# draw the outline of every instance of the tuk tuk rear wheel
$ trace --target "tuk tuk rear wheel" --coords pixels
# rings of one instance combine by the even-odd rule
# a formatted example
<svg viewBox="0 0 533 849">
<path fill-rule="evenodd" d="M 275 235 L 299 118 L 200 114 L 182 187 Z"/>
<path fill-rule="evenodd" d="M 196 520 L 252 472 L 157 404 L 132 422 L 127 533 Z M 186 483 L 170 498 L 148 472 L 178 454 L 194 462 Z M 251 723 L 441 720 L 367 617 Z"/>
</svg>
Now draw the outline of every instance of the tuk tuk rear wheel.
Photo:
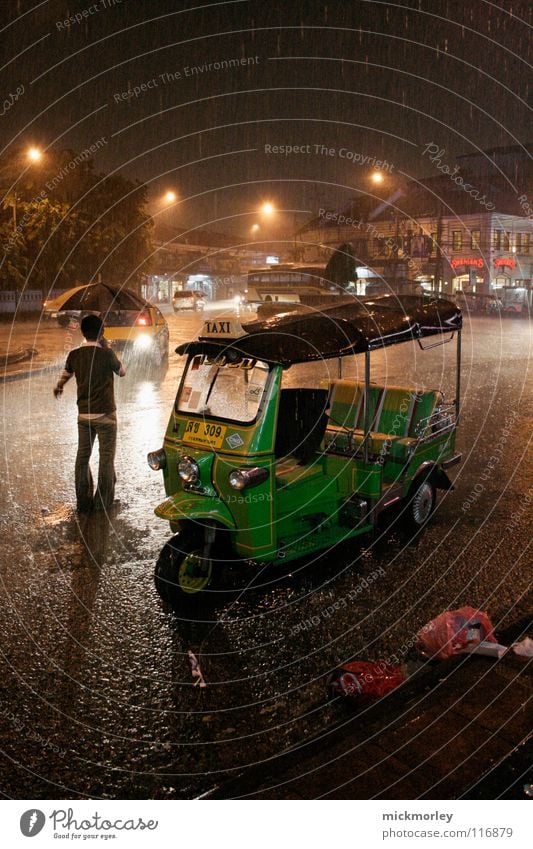
<svg viewBox="0 0 533 849">
<path fill-rule="evenodd" d="M 407 498 L 407 519 L 409 527 L 415 531 L 419 530 L 424 527 L 431 515 L 434 509 L 436 501 L 436 489 L 434 484 L 430 478 L 426 477 L 420 477 L 413 482 Z"/>
<path fill-rule="evenodd" d="M 163 546 L 156 564 L 154 577 L 156 589 L 162 599 L 170 603 L 177 600 L 190 600 L 197 597 L 203 592 L 213 585 L 215 569 L 212 554 L 212 545 L 206 553 L 204 542 L 200 534 L 181 533 L 174 536 Z"/>
</svg>

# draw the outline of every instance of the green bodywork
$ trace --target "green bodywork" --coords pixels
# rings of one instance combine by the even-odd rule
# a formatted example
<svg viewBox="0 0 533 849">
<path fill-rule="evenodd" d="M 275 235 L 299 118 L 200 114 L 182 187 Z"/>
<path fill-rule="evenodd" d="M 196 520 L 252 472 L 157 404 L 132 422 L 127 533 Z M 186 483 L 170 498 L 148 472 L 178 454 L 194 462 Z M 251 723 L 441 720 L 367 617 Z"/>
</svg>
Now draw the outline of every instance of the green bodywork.
<svg viewBox="0 0 533 849">
<path fill-rule="evenodd" d="M 272 365 L 256 420 L 247 425 L 173 410 L 164 439 L 166 462 L 163 472 L 167 499 L 155 509 L 156 514 L 169 522 L 173 531 L 179 530 L 185 522 L 197 522 L 225 529 L 233 552 L 239 557 L 259 562 L 290 560 L 334 545 L 342 540 L 368 532 L 375 526 L 379 513 L 385 506 L 406 496 L 415 477 L 421 472 L 444 476 L 441 464 L 455 454 L 455 419 L 450 419 L 442 428 L 428 427 L 427 419 L 438 406 L 440 393 L 419 393 L 409 407 L 416 391 L 404 388 L 382 389 L 381 402 L 379 388 L 372 385 L 369 395 L 370 441 L 367 462 L 364 458 L 360 387 L 345 381 L 334 381 L 328 389 L 330 397 L 327 426 L 321 444 L 304 463 L 293 456 L 276 457 L 275 450 L 277 429 L 291 427 L 288 422 L 278 421 L 283 370 L 282 365 Z M 258 468 L 268 469 L 268 477 L 257 485 L 238 491 L 231 487 L 228 477 L 232 470 Z M 200 479 L 193 485 L 185 485 L 177 474 L 177 463 L 184 454 L 191 458 L 199 465 Z M 210 445 L 206 426 L 218 425 L 222 435 Z M 198 435 L 191 435 L 191 423 L 198 422 Z"/>
</svg>

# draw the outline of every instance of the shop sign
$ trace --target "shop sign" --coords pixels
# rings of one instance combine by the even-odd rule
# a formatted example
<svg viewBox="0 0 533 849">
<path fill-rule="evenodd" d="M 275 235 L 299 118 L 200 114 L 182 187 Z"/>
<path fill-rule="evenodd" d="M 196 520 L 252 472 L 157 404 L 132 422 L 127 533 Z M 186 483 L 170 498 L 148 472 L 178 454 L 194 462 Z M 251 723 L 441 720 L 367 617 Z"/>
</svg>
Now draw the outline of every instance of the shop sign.
<svg viewBox="0 0 533 849">
<path fill-rule="evenodd" d="M 484 268 L 484 263 L 481 258 L 461 258 L 451 260 L 451 266 L 455 269 L 459 267 L 467 267 Z"/>
<path fill-rule="evenodd" d="M 508 267 L 512 269 L 516 267 L 517 263 L 514 258 L 495 258 L 494 261 L 494 267 Z"/>
</svg>

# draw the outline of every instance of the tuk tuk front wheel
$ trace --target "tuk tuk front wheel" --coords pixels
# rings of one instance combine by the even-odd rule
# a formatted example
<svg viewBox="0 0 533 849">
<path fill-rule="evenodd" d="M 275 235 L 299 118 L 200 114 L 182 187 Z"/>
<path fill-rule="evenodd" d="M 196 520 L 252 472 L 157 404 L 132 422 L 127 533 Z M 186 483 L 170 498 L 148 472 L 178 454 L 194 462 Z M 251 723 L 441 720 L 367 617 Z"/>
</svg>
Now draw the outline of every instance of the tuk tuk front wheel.
<svg viewBox="0 0 533 849">
<path fill-rule="evenodd" d="M 215 574 L 214 561 L 212 555 L 212 544 L 206 552 L 205 543 L 200 534 L 192 534 L 184 533 L 175 535 L 163 546 L 156 564 L 154 577 L 156 589 L 162 599 L 170 603 L 180 600 L 191 600 L 209 588 L 213 586 Z"/>
<path fill-rule="evenodd" d="M 414 531 L 417 531 L 424 527 L 431 515 L 434 509 L 436 501 L 436 491 L 435 486 L 430 478 L 422 477 L 413 482 L 407 498 L 407 519 L 409 527 Z"/>
</svg>

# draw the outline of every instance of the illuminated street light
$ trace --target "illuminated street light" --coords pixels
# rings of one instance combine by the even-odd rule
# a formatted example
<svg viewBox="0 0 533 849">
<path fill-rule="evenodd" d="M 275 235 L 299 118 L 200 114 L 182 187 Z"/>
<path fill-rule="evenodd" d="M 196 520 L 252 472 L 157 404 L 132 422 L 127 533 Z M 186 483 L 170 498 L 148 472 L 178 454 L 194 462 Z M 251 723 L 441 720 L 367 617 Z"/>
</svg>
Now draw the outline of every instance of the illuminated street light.
<svg viewBox="0 0 533 849">
<path fill-rule="evenodd" d="M 251 232 L 252 234 L 256 234 L 260 229 L 260 225 L 256 223 L 254 223 L 251 228 Z"/>
<path fill-rule="evenodd" d="M 41 160 L 43 154 L 38 148 L 34 147 L 30 147 L 27 152 L 28 159 L 33 162 L 37 162 Z"/>
<path fill-rule="evenodd" d="M 177 198 L 177 196 L 175 192 L 171 190 L 170 190 L 165 193 L 163 200 L 167 203 L 170 204 L 175 202 Z"/>
<path fill-rule="evenodd" d="M 382 183 L 384 179 L 383 174 L 379 171 L 374 171 L 371 176 L 371 181 L 377 185 L 378 185 Z"/>
<path fill-rule="evenodd" d="M 39 148 L 32 146 L 26 151 L 26 155 L 30 162 L 35 164 L 41 160 L 43 156 L 42 152 Z M 12 196 L 13 224 L 13 229 L 16 233 L 17 227 L 17 204 L 19 199 L 16 188 L 15 189 Z"/>
<path fill-rule="evenodd" d="M 262 205 L 261 210 L 262 214 L 266 216 L 272 216 L 275 211 L 274 205 L 270 202 L 266 202 Z"/>
</svg>

